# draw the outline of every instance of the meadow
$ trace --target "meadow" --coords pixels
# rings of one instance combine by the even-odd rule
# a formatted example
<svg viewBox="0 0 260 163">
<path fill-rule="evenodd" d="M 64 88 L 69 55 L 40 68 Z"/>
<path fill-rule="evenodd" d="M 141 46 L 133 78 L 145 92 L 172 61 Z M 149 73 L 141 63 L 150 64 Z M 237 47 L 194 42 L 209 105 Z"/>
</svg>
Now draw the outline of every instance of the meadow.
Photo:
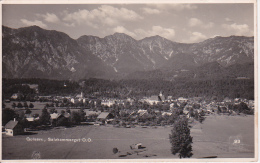
<svg viewBox="0 0 260 163">
<path fill-rule="evenodd" d="M 3 134 L 2 143 L 2 159 L 32 159 L 35 152 L 40 153 L 40 158 L 43 159 L 146 159 L 178 159 L 178 155 L 172 155 L 170 150 L 171 146 L 169 139 L 169 135 L 172 128 L 171 126 L 154 128 L 152 127 L 143 128 L 140 126 L 133 128 L 118 128 L 111 125 L 105 126 L 78 126 L 70 128 L 59 127 L 47 130 L 38 131 L 31 135 L 21 135 L 10 137 Z M 202 124 L 196 122 L 192 124 L 191 135 L 193 138 L 193 154 L 192 158 L 200 158 L 212 156 L 216 156 L 218 158 L 254 158 L 254 115 L 245 116 L 209 115 Z M 80 142 L 54 141 L 48 141 L 48 138 L 55 139 L 55 138 L 64 139 L 80 139 Z M 142 143 L 143 149 L 137 149 L 131 150 L 130 145 L 137 143 Z M 44 141 L 27 141 L 28 136 L 30 138 L 41 139 Z M 115 154 L 113 152 L 113 148 L 117 148 L 119 152 Z"/>
</svg>

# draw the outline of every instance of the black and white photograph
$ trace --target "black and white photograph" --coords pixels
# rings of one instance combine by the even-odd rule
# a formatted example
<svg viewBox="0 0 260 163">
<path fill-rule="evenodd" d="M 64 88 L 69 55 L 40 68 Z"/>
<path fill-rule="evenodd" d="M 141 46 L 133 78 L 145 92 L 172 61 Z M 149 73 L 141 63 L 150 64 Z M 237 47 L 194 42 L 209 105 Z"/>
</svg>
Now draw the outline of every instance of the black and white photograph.
<svg viewBox="0 0 260 163">
<path fill-rule="evenodd" d="M 256 0 L 241 0 L 237 3 L 225 1 L 183 1 L 177 0 L 169 1 L 84 1 L 79 3 L 57 1 L 32 3 L 32 1 L 16 3 L 7 0 L 1 2 L 2 20 L 2 36 L 1 115 L 2 130 L 1 139 L 1 161 L 20 161 L 24 160 L 43 161 L 74 160 L 127 161 L 201 161 L 257 161 L 258 157 L 257 62 Z"/>
</svg>

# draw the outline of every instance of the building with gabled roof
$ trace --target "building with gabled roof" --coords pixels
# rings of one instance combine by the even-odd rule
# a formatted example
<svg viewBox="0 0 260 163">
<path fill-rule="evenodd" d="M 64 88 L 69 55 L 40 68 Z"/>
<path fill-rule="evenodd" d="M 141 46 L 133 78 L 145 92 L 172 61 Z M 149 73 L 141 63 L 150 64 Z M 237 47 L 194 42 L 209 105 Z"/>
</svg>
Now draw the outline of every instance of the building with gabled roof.
<svg viewBox="0 0 260 163">
<path fill-rule="evenodd" d="M 107 112 L 102 112 L 97 118 L 97 120 L 101 121 L 104 120 L 114 118 L 114 117 L 111 113 Z"/>
<path fill-rule="evenodd" d="M 17 122 L 14 118 L 14 120 L 9 121 L 5 126 L 6 135 L 13 136 L 17 135 L 22 134 L 24 133 L 24 129 L 23 126 L 18 123 L 18 120 Z"/>
<path fill-rule="evenodd" d="M 50 119 L 52 126 L 57 126 L 57 123 L 58 119 L 63 118 L 61 117 L 65 117 L 61 114 L 59 113 L 54 113 L 49 115 L 51 116 Z"/>
</svg>

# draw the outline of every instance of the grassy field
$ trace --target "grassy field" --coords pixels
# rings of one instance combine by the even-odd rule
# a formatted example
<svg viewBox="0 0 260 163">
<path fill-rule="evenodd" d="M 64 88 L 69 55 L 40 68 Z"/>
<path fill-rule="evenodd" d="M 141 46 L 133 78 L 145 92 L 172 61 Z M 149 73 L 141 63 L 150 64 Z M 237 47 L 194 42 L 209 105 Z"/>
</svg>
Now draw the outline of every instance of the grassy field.
<svg viewBox="0 0 260 163">
<path fill-rule="evenodd" d="M 22 135 L 11 137 L 4 135 L 2 143 L 3 149 L 3 159 L 31 159 L 34 152 L 39 152 L 42 159 L 123 159 L 150 158 L 148 159 L 175 158 L 179 157 L 176 155 L 172 155 L 170 150 L 171 146 L 168 139 L 171 127 L 145 128 L 138 127 L 134 128 L 117 128 L 110 126 L 76 126 L 78 127 L 53 129 L 46 131 L 39 131 L 34 135 Z M 191 130 L 191 135 L 193 138 L 193 158 L 198 158 L 210 156 L 216 156 L 219 158 L 250 158 L 254 157 L 254 116 L 228 116 L 210 115 L 202 124 L 196 123 Z M 66 138 L 81 139 L 81 142 L 49 142 L 47 138 Z M 137 150 L 131 150 L 130 145 L 135 143 L 141 143 L 145 148 Z M 27 141 L 26 137 L 33 138 L 40 138 L 46 141 Z M 112 153 L 114 147 L 118 148 L 120 152 L 116 154 Z M 90 138 L 92 142 L 82 142 L 83 137 L 87 140 Z M 240 138 L 240 143 L 233 144 L 234 140 Z"/>
</svg>

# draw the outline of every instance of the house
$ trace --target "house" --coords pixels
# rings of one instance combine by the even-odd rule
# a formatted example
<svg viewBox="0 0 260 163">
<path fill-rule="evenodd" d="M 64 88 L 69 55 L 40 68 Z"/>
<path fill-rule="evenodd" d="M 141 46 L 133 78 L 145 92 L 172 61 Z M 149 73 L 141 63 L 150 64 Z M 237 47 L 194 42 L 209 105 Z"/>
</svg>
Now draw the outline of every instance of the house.
<svg viewBox="0 0 260 163">
<path fill-rule="evenodd" d="M 163 111 L 162 116 L 171 116 L 172 114 L 172 112 L 164 112 Z"/>
<path fill-rule="evenodd" d="M 6 135 L 13 136 L 17 135 L 22 134 L 24 133 L 24 129 L 23 126 L 18 123 L 19 122 L 14 119 L 13 121 L 9 121 L 5 126 Z"/>
<path fill-rule="evenodd" d="M 170 110 L 178 109 L 180 105 L 179 106 L 177 102 L 174 102 L 170 104 Z"/>
<path fill-rule="evenodd" d="M 183 103 L 187 102 L 188 100 L 188 99 L 181 97 L 179 97 L 178 100 L 178 102 Z"/>
<path fill-rule="evenodd" d="M 20 99 L 24 96 L 20 93 L 14 93 L 11 97 L 11 99 L 15 100 Z"/>
<path fill-rule="evenodd" d="M 75 99 L 73 98 L 70 99 L 71 103 L 75 104 L 73 103 L 75 103 Z"/>
<path fill-rule="evenodd" d="M 102 112 L 97 118 L 98 122 L 99 121 L 115 118 L 114 117 L 111 113 L 107 112 Z"/>
<path fill-rule="evenodd" d="M 190 110 L 190 107 L 185 107 L 183 110 L 183 114 L 184 114 L 188 115 Z"/>
<path fill-rule="evenodd" d="M 115 100 L 108 99 L 110 100 L 103 100 L 101 101 L 101 105 L 107 106 L 110 107 L 115 104 Z"/>
<path fill-rule="evenodd" d="M 139 116 L 142 116 L 148 114 L 148 112 L 149 111 L 145 110 L 139 109 L 141 110 L 137 110 L 139 111 L 137 112 Z"/>
<path fill-rule="evenodd" d="M 29 117 L 25 119 L 29 122 L 32 122 L 36 120 L 39 120 L 39 117 L 35 118 L 33 117 Z"/>
<path fill-rule="evenodd" d="M 54 113 L 49 115 L 51 116 L 50 119 L 52 126 L 57 126 L 57 122 L 60 118 L 64 117 L 62 114 L 58 113 Z"/>
<path fill-rule="evenodd" d="M 169 101 L 173 99 L 173 97 L 172 96 L 168 96 L 168 98 L 167 98 Z"/>
<path fill-rule="evenodd" d="M 101 111 L 90 111 L 89 110 L 85 111 L 86 115 L 85 116 L 89 122 L 90 119 L 90 121 L 94 121 L 96 117 L 98 117 L 101 113 Z"/>
</svg>

